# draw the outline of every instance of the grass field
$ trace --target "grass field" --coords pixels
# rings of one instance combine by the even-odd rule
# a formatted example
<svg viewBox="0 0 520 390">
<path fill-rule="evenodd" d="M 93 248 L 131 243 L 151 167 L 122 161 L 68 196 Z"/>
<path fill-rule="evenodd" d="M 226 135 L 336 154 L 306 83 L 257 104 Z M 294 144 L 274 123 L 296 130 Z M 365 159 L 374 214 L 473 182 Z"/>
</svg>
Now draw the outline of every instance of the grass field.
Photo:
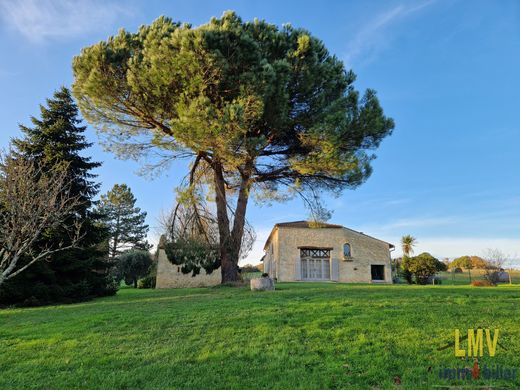
<svg viewBox="0 0 520 390">
<path fill-rule="evenodd" d="M 470 271 L 464 269 L 462 273 L 444 272 L 437 273 L 437 277 L 441 279 L 443 285 L 466 285 L 470 284 L 470 279 L 471 281 L 480 280 L 484 280 L 484 271 L 480 269 L 474 269 Z M 511 273 L 511 282 L 514 284 L 520 284 L 520 270 L 506 271 Z M 506 282 L 501 284 L 507 284 Z"/>
<path fill-rule="evenodd" d="M 143 290 L 123 289 L 115 296 L 81 304 L 25 309 L 0 309 L 0 389 L 156 389 L 179 388 L 206 389 L 220 388 L 311 389 L 337 388 L 352 389 L 418 389 L 452 385 L 480 385 L 473 388 L 520 388 L 520 379 L 471 381 L 439 379 L 439 368 L 472 367 L 472 361 L 454 357 L 453 347 L 439 352 L 437 348 L 453 340 L 454 329 L 459 328 L 465 335 L 467 328 L 500 328 L 499 348 L 495 357 L 484 356 L 479 363 L 520 368 L 520 286 L 502 286 L 495 288 L 479 288 L 468 286 L 353 285 L 318 283 L 279 283 L 275 292 L 252 293 L 245 288 L 223 287 L 208 289 L 172 290 Z"/>
</svg>

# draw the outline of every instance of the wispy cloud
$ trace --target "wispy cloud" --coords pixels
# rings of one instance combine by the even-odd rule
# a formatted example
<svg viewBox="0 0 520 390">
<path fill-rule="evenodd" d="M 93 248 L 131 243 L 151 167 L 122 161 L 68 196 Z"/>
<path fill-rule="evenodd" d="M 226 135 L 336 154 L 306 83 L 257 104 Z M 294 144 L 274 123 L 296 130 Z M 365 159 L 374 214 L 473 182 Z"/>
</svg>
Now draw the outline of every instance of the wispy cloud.
<svg viewBox="0 0 520 390">
<path fill-rule="evenodd" d="M 433 227 L 450 225 L 454 224 L 458 222 L 457 218 L 451 217 L 427 217 L 425 218 L 415 218 L 399 219 L 389 224 L 382 226 L 383 229 L 392 230 L 398 229 L 415 228 Z"/>
<path fill-rule="evenodd" d="M 22 34 L 25 38 L 34 43 L 39 43 L 51 40 L 72 38 L 111 27 L 115 21 L 123 15 L 130 15 L 132 12 L 124 2 L 119 4 L 111 1 L 89 0 L 76 1 L 70 0 L 0 0 L 0 16 L 4 23 L 8 26 Z"/>
<path fill-rule="evenodd" d="M 9 77 L 15 76 L 19 74 L 19 72 L 13 71 L 8 70 L 0 68 L 0 78 Z"/>
<path fill-rule="evenodd" d="M 388 45 L 390 38 L 390 27 L 394 26 L 408 17 L 433 4 L 436 0 L 430 0 L 419 3 L 407 4 L 401 4 L 378 14 L 372 19 L 368 21 L 365 25 L 354 37 L 348 44 L 346 54 L 343 58 L 347 67 L 351 67 L 355 64 L 371 62 L 377 56 L 382 49 Z"/>
</svg>

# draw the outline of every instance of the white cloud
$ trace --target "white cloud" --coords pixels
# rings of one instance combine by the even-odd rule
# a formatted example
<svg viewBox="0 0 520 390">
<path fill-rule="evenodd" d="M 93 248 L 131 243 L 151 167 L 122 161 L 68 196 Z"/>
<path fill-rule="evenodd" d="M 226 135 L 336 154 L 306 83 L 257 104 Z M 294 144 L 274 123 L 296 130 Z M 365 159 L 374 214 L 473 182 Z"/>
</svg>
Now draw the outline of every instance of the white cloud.
<svg viewBox="0 0 520 390">
<path fill-rule="evenodd" d="M 380 13 L 375 17 L 367 22 L 348 44 L 346 54 L 343 59 L 347 67 L 351 67 L 356 63 L 360 62 L 367 63 L 374 59 L 382 49 L 388 45 L 390 33 L 389 28 L 406 17 L 419 11 L 435 2 L 435 0 L 429 0 L 418 4 L 401 4 L 395 7 Z"/>
<path fill-rule="evenodd" d="M 69 0 L 0 0 L 0 16 L 7 25 L 20 33 L 27 39 L 35 43 L 43 42 L 48 40 L 73 38 L 84 34 L 102 30 L 112 26 L 115 21 L 123 15 L 128 15 L 132 12 L 124 3 L 118 4 L 110 1 L 90 0 L 75 1 Z"/>
</svg>

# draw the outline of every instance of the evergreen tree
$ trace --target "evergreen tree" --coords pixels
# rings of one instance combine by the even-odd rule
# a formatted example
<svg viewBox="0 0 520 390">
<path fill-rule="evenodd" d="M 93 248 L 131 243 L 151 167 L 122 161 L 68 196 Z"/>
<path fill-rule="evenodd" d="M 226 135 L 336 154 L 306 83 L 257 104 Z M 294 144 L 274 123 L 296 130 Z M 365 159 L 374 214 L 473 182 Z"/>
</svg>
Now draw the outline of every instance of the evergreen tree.
<svg viewBox="0 0 520 390">
<path fill-rule="evenodd" d="M 149 272 L 152 265 L 152 259 L 150 253 L 144 250 L 131 250 L 122 254 L 118 259 L 119 276 L 124 279 L 127 285 L 133 285 L 134 288 L 137 288 L 138 282 L 139 279 L 146 276 Z"/>
<path fill-rule="evenodd" d="M 31 117 L 33 127 L 19 126 L 25 137 L 13 140 L 13 156 L 30 159 L 44 171 L 60 163 L 65 163 L 68 167 L 67 175 L 69 195 L 79 198 L 78 206 L 72 211 L 64 224 L 58 228 L 45 232 L 44 239 L 35 246 L 43 247 L 51 242 L 66 244 L 70 240 L 69 229 L 78 223 L 82 225 L 82 238 L 79 244 L 80 248 L 76 248 L 57 253 L 45 261 L 30 267 L 23 273 L 12 279 L 0 292 L 0 302 L 9 303 L 19 303 L 30 299 L 30 303 L 47 303 L 55 301 L 74 301 L 115 291 L 110 285 L 108 274 L 109 264 L 107 260 L 107 230 L 99 216 L 91 210 L 99 185 L 94 180 L 96 176 L 92 171 L 101 164 L 79 154 L 92 145 L 86 141 L 84 134 L 86 128 L 78 117 L 78 110 L 67 88 L 61 87 L 48 102 L 46 106 L 40 106 L 40 118 Z"/>
<path fill-rule="evenodd" d="M 146 238 L 149 228 L 145 223 L 147 213 L 135 206 L 136 199 L 131 190 L 126 184 L 117 184 L 106 194 L 101 196 L 98 211 L 104 217 L 105 223 L 109 231 L 109 257 L 113 259 L 125 250 L 132 249 L 138 249 L 147 250 L 151 247 L 146 240 Z"/>
<path fill-rule="evenodd" d="M 70 190 L 73 195 L 80 197 L 81 202 L 76 211 L 82 219 L 86 216 L 99 189 L 99 184 L 93 181 L 97 175 L 93 174 L 92 170 L 101 166 L 100 162 L 93 162 L 90 157 L 79 155 L 83 151 L 93 145 L 86 141 L 84 134 L 86 127 L 81 125 L 81 121 L 78 117 L 78 109 L 71 96 L 70 92 L 67 88 L 63 87 L 54 94 L 54 99 L 47 99 L 47 107 L 40 106 L 40 119 L 32 117 L 33 128 L 22 125 L 19 127 L 26 137 L 18 139 L 13 139 L 14 155 L 22 155 L 34 161 L 43 169 L 51 167 L 62 162 L 68 163 L 69 169 Z"/>
</svg>

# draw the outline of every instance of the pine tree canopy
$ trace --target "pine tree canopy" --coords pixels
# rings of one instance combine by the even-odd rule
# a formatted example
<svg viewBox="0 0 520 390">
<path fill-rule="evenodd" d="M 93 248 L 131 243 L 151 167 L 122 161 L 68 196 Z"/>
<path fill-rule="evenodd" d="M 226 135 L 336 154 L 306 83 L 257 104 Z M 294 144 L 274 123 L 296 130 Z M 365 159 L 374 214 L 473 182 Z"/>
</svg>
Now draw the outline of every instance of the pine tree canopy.
<svg viewBox="0 0 520 390">
<path fill-rule="evenodd" d="M 372 152 L 393 129 L 393 120 L 385 116 L 374 91 L 369 89 L 362 95 L 354 88 L 355 74 L 346 70 L 342 61 L 329 53 L 323 42 L 305 30 L 286 25 L 280 28 L 261 20 L 245 22 L 233 12 L 227 12 L 220 18 L 214 18 L 197 28 L 162 17 L 133 33 L 122 30 L 107 40 L 83 49 L 73 62 L 74 81 L 73 92 L 86 119 L 96 126 L 103 137 L 106 147 L 124 158 L 138 158 L 152 150 L 159 151 L 169 159 L 192 157 L 189 186 L 204 182 L 214 194 L 219 224 L 223 281 L 235 280 L 248 200 L 251 193 L 261 199 L 286 199 L 297 194 L 327 190 L 336 192 L 362 184 L 371 174 Z M 229 205 L 231 197 L 236 198 L 236 206 Z"/>
</svg>

